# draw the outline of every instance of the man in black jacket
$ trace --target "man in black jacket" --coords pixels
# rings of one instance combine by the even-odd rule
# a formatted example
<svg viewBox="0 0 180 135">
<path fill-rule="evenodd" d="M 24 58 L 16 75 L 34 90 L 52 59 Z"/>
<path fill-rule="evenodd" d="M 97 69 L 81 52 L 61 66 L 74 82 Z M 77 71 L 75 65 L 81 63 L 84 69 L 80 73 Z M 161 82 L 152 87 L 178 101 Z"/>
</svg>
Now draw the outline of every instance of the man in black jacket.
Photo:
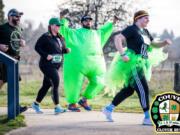
<svg viewBox="0 0 180 135">
<path fill-rule="evenodd" d="M 0 51 L 1 51 L 18 60 L 20 60 L 20 47 L 24 47 L 25 46 L 25 42 L 22 37 L 22 30 L 19 25 L 20 23 L 20 19 L 23 14 L 23 13 L 18 11 L 15 9 L 11 9 L 8 13 L 8 22 L 2 25 L 0 25 Z M 0 90 L 4 84 L 5 83 L 7 82 L 7 71 L 5 66 L 0 60 Z M 20 105 L 20 113 L 26 111 L 27 109 L 27 107 L 21 107 Z"/>
</svg>

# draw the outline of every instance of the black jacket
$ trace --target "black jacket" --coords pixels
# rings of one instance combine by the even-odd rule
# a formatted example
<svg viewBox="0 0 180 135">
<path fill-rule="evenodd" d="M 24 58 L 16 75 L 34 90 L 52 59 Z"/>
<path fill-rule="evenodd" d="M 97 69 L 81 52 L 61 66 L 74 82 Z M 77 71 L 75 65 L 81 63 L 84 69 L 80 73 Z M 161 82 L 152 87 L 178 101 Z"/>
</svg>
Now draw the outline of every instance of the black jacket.
<svg viewBox="0 0 180 135">
<path fill-rule="evenodd" d="M 60 67 L 61 63 L 62 65 L 63 59 L 63 55 L 64 53 L 68 53 L 68 49 L 66 48 L 64 40 L 61 35 L 55 36 L 54 36 L 48 32 L 46 33 L 44 33 L 37 41 L 35 46 L 35 50 L 37 51 L 40 56 L 40 63 L 39 61 L 40 66 L 45 66 Z M 48 55 L 57 55 L 57 54 L 62 56 L 62 61 L 59 63 L 53 63 L 52 60 L 48 61 L 47 58 Z"/>
</svg>

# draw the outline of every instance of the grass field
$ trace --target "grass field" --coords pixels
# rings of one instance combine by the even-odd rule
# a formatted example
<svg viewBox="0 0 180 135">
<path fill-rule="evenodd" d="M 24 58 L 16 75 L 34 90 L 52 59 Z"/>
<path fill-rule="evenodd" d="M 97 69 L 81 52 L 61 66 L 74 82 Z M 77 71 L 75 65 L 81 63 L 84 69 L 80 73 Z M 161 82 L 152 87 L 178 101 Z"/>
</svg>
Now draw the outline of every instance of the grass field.
<svg viewBox="0 0 180 135">
<path fill-rule="evenodd" d="M 172 72 L 157 72 L 159 73 L 154 73 L 152 79 L 150 83 L 149 81 L 150 91 L 150 101 L 153 99 L 156 94 L 159 94 L 164 92 L 171 91 L 172 93 L 173 83 L 173 77 Z M 39 78 L 37 81 L 31 81 L 33 80 L 27 81 L 27 80 L 20 83 L 20 102 L 22 105 L 26 105 L 30 107 L 32 103 L 35 99 L 38 91 L 41 85 L 41 82 Z M 136 92 L 135 94 L 126 100 L 121 104 L 117 107 L 116 111 L 127 112 L 142 112 Z M 104 106 L 112 101 L 113 97 L 111 96 L 103 95 L 103 93 L 101 93 L 94 99 L 89 101 L 93 108 L 97 110 L 99 110 Z M 47 95 L 44 99 L 41 104 L 42 108 L 54 108 L 53 102 L 52 102 L 51 98 L 50 89 Z M 0 106 L 7 106 L 7 94 L 6 85 L 0 92 Z M 60 88 L 60 104 L 64 107 L 68 106 L 64 96 L 63 89 L 63 81 L 61 81 Z"/>
<path fill-rule="evenodd" d="M 41 83 L 40 81 L 30 81 L 32 82 L 24 83 L 20 83 L 20 104 L 23 105 L 31 106 L 32 102 L 35 100 L 37 92 L 40 87 Z M 137 95 L 133 95 L 133 96 L 125 101 L 120 107 L 122 111 L 124 110 L 132 112 L 140 111 L 141 110 L 138 102 Z M 105 96 L 104 97 L 102 93 L 99 95 L 94 99 L 89 101 L 92 106 L 95 110 L 99 110 L 100 109 L 105 105 L 111 101 L 113 97 Z M 43 100 L 41 104 L 42 108 L 53 108 L 54 106 L 51 97 L 51 92 L 49 91 L 47 95 Z M 7 94 L 6 87 L 4 87 L 4 90 L 0 91 L 0 106 L 6 106 L 7 104 Z M 63 107 L 66 107 L 67 105 L 64 95 L 61 88 L 60 97 L 60 102 Z"/>
</svg>

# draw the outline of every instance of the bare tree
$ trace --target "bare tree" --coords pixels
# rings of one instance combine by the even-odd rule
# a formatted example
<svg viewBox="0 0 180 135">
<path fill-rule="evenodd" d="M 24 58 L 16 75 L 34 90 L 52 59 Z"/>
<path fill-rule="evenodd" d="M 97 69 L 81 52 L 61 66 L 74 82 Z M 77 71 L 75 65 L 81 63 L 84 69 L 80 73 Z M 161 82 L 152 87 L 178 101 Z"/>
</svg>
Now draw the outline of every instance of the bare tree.
<svg viewBox="0 0 180 135">
<path fill-rule="evenodd" d="M 0 0 L 0 23 L 1 25 L 4 21 L 4 13 L 3 9 L 4 7 L 3 0 Z"/>
<path fill-rule="evenodd" d="M 132 14 L 137 10 L 139 6 L 138 4 L 140 4 L 144 2 L 144 0 L 70 0 L 59 5 L 58 7 L 61 13 L 62 13 L 67 16 L 70 20 L 73 26 L 74 27 L 78 27 L 79 25 L 80 18 L 84 15 L 87 14 L 91 15 L 94 19 L 94 28 L 97 28 L 98 26 L 103 24 L 113 17 L 114 15 L 118 16 L 121 20 L 121 22 L 117 24 L 117 27 L 120 28 L 124 27 L 131 23 L 132 21 Z"/>
<path fill-rule="evenodd" d="M 34 51 L 34 47 L 37 40 L 46 30 L 43 26 L 41 22 L 38 27 L 38 28 L 34 30 L 33 28 L 33 24 L 32 21 L 28 20 L 26 20 L 23 24 L 23 36 L 26 42 L 26 46 L 27 45 L 23 50 L 22 52 L 21 50 L 22 61 L 23 63 L 28 64 L 37 64 L 38 60 L 38 56 L 36 52 Z"/>
</svg>

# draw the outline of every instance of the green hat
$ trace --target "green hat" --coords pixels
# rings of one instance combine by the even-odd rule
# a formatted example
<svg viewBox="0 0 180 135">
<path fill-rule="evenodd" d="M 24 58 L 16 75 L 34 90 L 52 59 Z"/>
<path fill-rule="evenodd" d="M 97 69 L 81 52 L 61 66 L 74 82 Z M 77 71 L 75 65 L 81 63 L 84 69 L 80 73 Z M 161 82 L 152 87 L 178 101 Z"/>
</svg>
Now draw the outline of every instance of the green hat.
<svg viewBox="0 0 180 135">
<path fill-rule="evenodd" d="M 49 21 L 49 25 L 55 25 L 53 24 L 58 25 L 60 25 L 58 26 L 62 25 L 59 19 L 57 18 L 51 18 Z"/>
</svg>

